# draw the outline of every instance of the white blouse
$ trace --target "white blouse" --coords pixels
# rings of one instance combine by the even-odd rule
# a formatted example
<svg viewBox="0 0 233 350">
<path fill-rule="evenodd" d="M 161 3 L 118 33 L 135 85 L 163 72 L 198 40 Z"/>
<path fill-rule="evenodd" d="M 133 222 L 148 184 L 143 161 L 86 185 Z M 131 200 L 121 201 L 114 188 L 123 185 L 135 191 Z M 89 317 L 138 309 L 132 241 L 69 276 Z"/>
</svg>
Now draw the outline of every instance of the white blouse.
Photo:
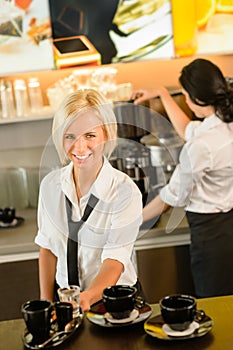
<svg viewBox="0 0 233 350">
<path fill-rule="evenodd" d="M 35 241 L 40 246 L 51 250 L 57 258 L 57 266 L 56 279 L 59 286 L 64 287 L 68 286 L 67 267 L 67 244 L 68 226 L 66 212 L 65 198 L 64 194 L 69 198 L 72 203 L 72 220 L 77 221 L 81 219 L 86 205 L 90 195 L 92 192 L 99 200 L 99 201 L 88 219 L 81 228 L 78 235 L 79 239 L 78 255 L 79 273 L 79 278 L 82 290 L 86 289 L 97 274 L 103 261 L 108 258 L 115 259 L 121 262 L 124 266 L 124 270 L 118 282 L 120 284 L 127 284 L 132 285 L 136 283 L 137 277 L 135 267 L 132 261 L 132 256 L 134 244 L 137 237 L 142 220 L 142 200 L 141 193 L 133 181 L 125 174 L 113 168 L 106 158 L 104 164 L 95 182 L 87 195 L 83 196 L 78 204 L 72 173 L 73 165 L 72 163 L 61 169 L 54 170 L 45 177 L 41 183 L 38 210 L 38 223 L 39 229 Z"/>
<path fill-rule="evenodd" d="M 208 213 L 227 212 L 233 208 L 233 123 L 223 123 L 215 114 L 202 121 L 194 121 L 189 123 L 186 129 L 186 142 L 180 154 L 179 162 L 168 184 L 161 190 L 160 195 L 163 201 L 174 207 L 185 207 L 185 210 L 198 213 Z"/>
</svg>

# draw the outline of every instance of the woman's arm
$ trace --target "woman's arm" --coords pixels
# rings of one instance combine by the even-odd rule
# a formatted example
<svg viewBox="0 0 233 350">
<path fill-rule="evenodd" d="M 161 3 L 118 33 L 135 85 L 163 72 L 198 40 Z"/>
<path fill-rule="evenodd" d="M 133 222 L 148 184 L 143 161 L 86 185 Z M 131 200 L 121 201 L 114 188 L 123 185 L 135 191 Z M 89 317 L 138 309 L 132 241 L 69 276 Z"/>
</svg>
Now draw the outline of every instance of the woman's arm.
<svg viewBox="0 0 233 350">
<path fill-rule="evenodd" d="M 159 194 L 156 197 L 143 208 L 143 222 L 145 222 L 161 214 L 167 210 L 170 206 L 164 202 L 162 200 Z"/>
<path fill-rule="evenodd" d="M 56 271 L 57 258 L 56 257 L 50 250 L 44 248 L 40 248 L 39 261 L 39 271 L 40 293 L 40 297 L 41 299 L 45 299 L 53 301 L 54 297 L 54 287 Z"/>
<path fill-rule="evenodd" d="M 88 311 L 91 305 L 96 302 L 102 298 L 102 293 L 105 288 L 112 285 L 115 285 L 120 277 L 123 271 L 124 267 L 122 263 L 116 260 L 110 259 L 105 259 L 103 262 L 99 272 L 92 282 L 88 289 L 87 289 L 80 294 L 80 306 L 83 312 Z"/>
<path fill-rule="evenodd" d="M 155 97 L 160 97 L 161 100 L 168 116 L 170 120 L 180 137 L 184 139 L 186 126 L 190 121 L 190 119 L 177 104 L 168 91 L 165 87 L 161 87 L 161 88 L 150 90 L 138 90 L 132 93 L 131 98 L 136 100 L 133 103 L 138 104 L 142 102 L 147 99 L 149 99 Z"/>
</svg>

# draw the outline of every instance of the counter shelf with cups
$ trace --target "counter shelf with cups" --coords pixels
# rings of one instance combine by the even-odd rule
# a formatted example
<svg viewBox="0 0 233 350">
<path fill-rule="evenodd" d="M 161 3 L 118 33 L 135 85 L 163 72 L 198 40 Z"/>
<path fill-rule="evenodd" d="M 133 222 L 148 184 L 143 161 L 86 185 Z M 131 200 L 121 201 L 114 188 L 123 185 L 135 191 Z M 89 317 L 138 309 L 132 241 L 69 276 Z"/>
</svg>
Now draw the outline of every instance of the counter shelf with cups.
<svg viewBox="0 0 233 350">
<path fill-rule="evenodd" d="M 38 197 L 39 191 L 39 184 L 41 180 L 46 174 L 52 170 L 51 168 L 44 168 L 40 169 L 39 167 L 6 167 L 4 168 L 0 168 L 0 186 L 1 190 L 0 199 L 0 208 L 13 207 L 17 210 L 21 210 L 29 208 L 37 208 Z"/>
<path fill-rule="evenodd" d="M 14 228 L 19 226 L 20 225 L 24 222 L 24 218 L 17 215 L 16 211 L 14 207 L 6 207 L 4 208 L 0 208 L 0 229 Z"/>
<path fill-rule="evenodd" d="M 117 84 L 117 75 L 118 69 L 111 67 L 99 67 L 97 68 L 85 68 L 73 70 L 71 74 L 64 78 L 57 80 L 53 85 L 49 86 L 46 90 L 46 94 L 51 108 L 55 110 L 63 97 L 67 94 L 81 89 L 93 88 L 98 90 L 102 92 L 110 101 L 127 101 L 132 93 L 133 88 L 132 83 L 128 82 Z"/>
<path fill-rule="evenodd" d="M 4 79 L 0 79 L 0 119 L 23 118 L 33 115 L 38 115 L 43 112 L 44 106 L 43 98 L 39 80 L 35 77 L 30 77 L 27 81 L 23 79 L 15 79 L 12 84 L 11 80 Z"/>
<path fill-rule="evenodd" d="M 40 169 L 37 167 L 8 167 L 4 168 L 0 168 L 0 186 L 1 190 L 0 195 L 0 231 L 7 230 L 9 233 L 11 229 L 17 228 L 22 225 L 24 226 L 27 219 L 27 210 L 36 210 L 38 205 L 39 185 L 40 181 L 47 173 L 51 171 L 51 168 L 44 168 Z"/>
</svg>

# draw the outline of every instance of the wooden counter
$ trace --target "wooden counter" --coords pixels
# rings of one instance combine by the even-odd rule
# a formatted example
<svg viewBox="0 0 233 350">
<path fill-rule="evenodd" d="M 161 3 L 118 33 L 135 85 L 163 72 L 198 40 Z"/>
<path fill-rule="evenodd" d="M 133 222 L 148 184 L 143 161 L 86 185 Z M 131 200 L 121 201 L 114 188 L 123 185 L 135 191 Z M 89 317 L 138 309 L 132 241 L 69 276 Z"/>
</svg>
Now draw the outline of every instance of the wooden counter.
<svg viewBox="0 0 233 350">
<path fill-rule="evenodd" d="M 210 318 L 214 321 L 214 325 L 211 331 L 202 337 L 185 340 L 168 341 L 164 340 L 159 340 L 145 333 L 143 323 L 136 324 L 123 327 L 107 328 L 92 324 L 86 319 L 84 319 L 83 325 L 71 339 L 59 347 L 59 349 L 71 350 L 74 349 L 84 350 L 89 349 L 101 350 L 105 349 L 118 350 L 122 349 L 127 350 L 164 350 L 168 349 L 177 350 L 198 350 L 202 349 L 209 350 L 232 350 L 233 338 L 232 328 L 233 320 L 233 296 L 222 297 L 201 299 L 197 301 L 198 308 L 203 309 Z M 23 350 L 23 345 L 21 337 L 25 326 L 23 319 L 18 319 L 0 322 L 0 350 Z M 160 313 L 158 304 L 152 305 L 153 310 L 152 317 Z"/>
</svg>

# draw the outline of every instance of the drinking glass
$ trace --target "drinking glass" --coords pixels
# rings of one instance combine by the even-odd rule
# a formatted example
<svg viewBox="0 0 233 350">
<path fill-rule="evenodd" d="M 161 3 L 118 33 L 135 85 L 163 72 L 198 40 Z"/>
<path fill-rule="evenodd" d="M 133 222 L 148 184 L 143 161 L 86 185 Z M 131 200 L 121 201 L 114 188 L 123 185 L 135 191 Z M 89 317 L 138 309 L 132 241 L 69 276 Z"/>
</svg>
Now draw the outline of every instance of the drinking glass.
<svg viewBox="0 0 233 350">
<path fill-rule="evenodd" d="M 74 318 L 79 316 L 80 314 L 80 307 L 79 303 L 80 291 L 80 287 L 75 285 L 70 285 L 69 287 L 65 288 L 59 288 L 58 290 L 58 294 L 60 301 L 65 302 L 70 302 L 73 306 L 73 316 Z"/>
</svg>

